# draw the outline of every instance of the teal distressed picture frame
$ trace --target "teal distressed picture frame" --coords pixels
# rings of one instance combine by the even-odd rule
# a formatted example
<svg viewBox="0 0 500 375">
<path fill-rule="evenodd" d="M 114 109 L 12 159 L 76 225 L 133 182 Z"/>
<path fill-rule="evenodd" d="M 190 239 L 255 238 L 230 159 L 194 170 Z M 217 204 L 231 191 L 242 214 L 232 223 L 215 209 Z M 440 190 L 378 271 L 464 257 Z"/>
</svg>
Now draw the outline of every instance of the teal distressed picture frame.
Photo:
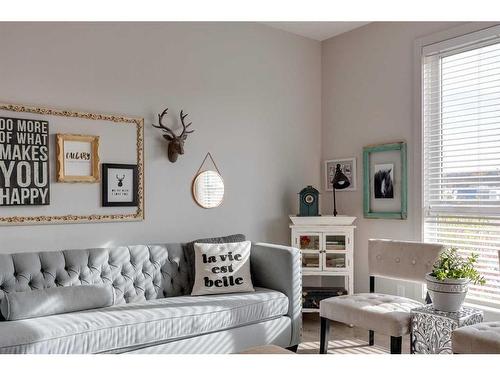
<svg viewBox="0 0 500 375">
<path fill-rule="evenodd" d="M 363 147 L 363 209 L 365 218 L 392 219 L 407 219 L 407 203 L 408 199 L 407 172 L 407 146 L 405 142 L 397 142 L 391 143 Z M 387 152 L 390 151 L 400 151 L 401 165 L 401 169 L 400 173 L 401 179 L 400 187 L 401 191 L 400 194 L 401 202 L 400 204 L 401 210 L 397 212 L 385 211 L 373 211 L 371 205 L 371 197 L 372 185 L 370 175 L 370 158 L 373 153 L 378 153 Z"/>
</svg>

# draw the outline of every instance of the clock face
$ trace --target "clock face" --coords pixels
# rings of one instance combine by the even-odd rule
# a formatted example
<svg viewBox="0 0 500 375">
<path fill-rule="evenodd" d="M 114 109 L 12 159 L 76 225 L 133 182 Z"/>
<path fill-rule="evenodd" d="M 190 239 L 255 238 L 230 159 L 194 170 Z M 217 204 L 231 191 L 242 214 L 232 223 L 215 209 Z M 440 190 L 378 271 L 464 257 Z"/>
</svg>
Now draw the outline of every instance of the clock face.
<svg viewBox="0 0 500 375">
<path fill-rule="evenodd" d="M 304 202 L 309 205 L 310 205 L 315 201 L 315 197 L 311 194 L 306 194 L 304 197 Z"/>
</svg>

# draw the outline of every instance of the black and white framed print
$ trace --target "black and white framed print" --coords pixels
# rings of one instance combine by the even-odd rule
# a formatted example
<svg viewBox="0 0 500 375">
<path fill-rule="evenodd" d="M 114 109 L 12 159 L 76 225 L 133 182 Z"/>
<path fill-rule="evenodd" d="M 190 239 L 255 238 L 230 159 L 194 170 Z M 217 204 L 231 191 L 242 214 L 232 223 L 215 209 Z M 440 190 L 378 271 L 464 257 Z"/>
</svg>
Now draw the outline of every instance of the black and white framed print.
<svg viewBox="0 0 500 375">
<path fill-rule="evenodd" d="M 374 164 L 374 184 L 373 182 L 374 189 L 374 199 L 394 199 L 394 190 L 393 186 L 394 176 L 394 164 L 391 163 L 387 164 Z"/>
<path fill-rule="evenodd" d="M 345 176 L 347 177 L 351 185 L 346 189 L 338 190 L 339 192 L 344 191 L 356 191 L 356 158 L 347 158 L 343 159 L 326 160 L 324 165 L 325 177 L 325 191 L 333 191 L 332 182 L 334 176 L 337 164 L 340 164 L 340 167 Z"/>
<path fill-rule="evenodd" d="M 364 217 L 376 219 L 401 219 L 403 220 L 407 218 L 407 147 L 405 142 L 394 142 L 385 144 L 371 145 L 363 148 L 363 197 Z"/>
<path fill-rule="evenodd" d="M 118 207 L 137 206 L 138 186 L 138 172 L 137 165 L 127 164 L 118 164 L 102 163 L 102 206 L 107 207 Z"/>
</svg>

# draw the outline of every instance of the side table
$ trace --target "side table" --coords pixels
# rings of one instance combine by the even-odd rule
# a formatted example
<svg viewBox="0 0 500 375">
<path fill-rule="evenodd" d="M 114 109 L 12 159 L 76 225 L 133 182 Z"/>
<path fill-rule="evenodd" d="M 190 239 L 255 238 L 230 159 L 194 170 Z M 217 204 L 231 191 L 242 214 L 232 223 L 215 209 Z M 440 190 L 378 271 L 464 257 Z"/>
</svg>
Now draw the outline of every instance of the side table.
<svg viewBox="0 0 500 375">
<path fill-rule="evenodd" d="M 411 352 L 423 354 L 452 354 L 451 337 L 452 331 L 460 327 L 479 323 L 483 321 L 483 311 L 463 306 L 459 312 L 445 312 L 434 309 L 432 304 L 429 305 L 411 310 Z"/>
</svg>

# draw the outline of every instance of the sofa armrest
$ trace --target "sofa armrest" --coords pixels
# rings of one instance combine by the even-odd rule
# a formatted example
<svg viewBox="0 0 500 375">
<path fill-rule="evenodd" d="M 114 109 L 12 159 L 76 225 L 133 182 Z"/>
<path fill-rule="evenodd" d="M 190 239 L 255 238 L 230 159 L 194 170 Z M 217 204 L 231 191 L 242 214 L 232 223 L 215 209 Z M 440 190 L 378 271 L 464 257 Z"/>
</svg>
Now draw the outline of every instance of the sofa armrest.
<svg viewBox="0 0 500 375">
<path fill-rule="evenodd" d="M 292 334 L 290 346 L 296 345 L 300 343 L 302 322 L 302 289 L 301 256 L 300 252 L 297 248 L 261 243 L 252 243 L 251 254 L 251 265 L 252 279 L 255 286 L 267 288 L 279 291 L 287 295 L 289 302 L 289 307 L 287 315 L 292 319 Z"/>
</svg>

